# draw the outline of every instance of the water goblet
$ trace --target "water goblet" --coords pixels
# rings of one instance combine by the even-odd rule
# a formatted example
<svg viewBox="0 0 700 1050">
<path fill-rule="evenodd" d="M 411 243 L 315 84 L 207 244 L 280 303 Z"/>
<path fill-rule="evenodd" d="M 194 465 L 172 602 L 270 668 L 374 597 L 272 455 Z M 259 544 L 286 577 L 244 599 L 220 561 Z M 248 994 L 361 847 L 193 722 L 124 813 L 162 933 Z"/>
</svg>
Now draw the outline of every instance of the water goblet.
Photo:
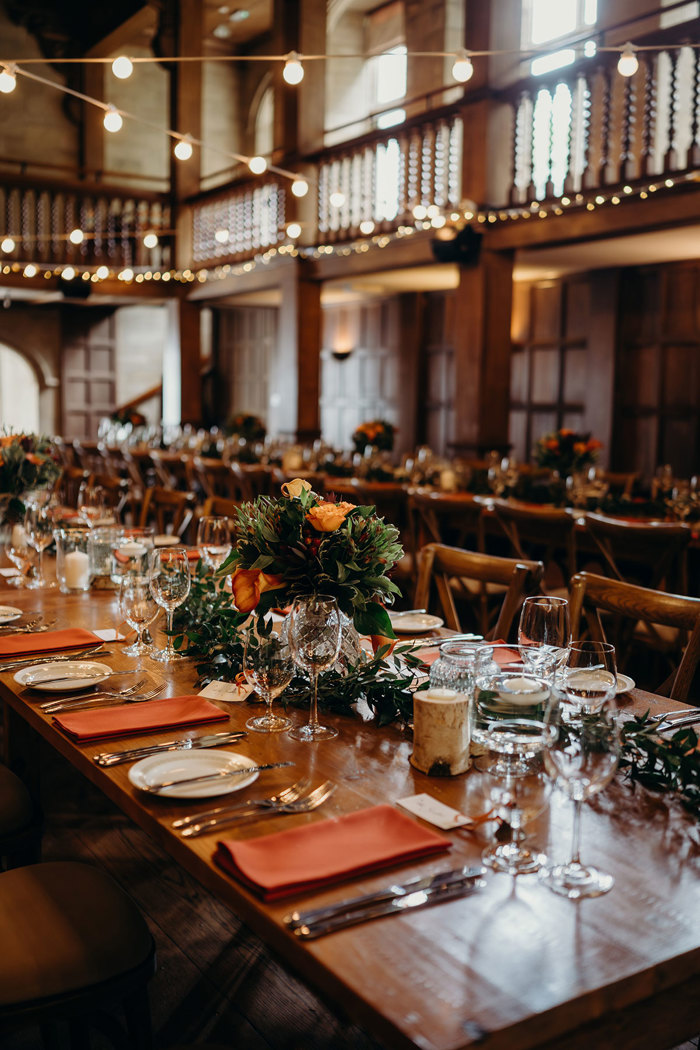
<svg viewBox="0 0 700 1050">
<path fill-rule="evenodd" d="M 29 544 L 38 554 L 38 572 L 36 587 L 47 588 L 57 587 L 55 581 L 48 581 L 44 575 L 43 558 L 44 552 L 53 540 L 53 534 L 54 524 L 52 511 L 49 504 L 38 505 L 30 503 L 27 507 L 24 522 L 24 528 Z"/>
<path fill-rule="evenodd" d="M 123 577 L 120 582 L 119 599 L 119 607 L 121 616 L 137 634 L 137 639 L 133 644 L 123 650 L 124 655 L 137 657 L 150 656 L 154 648 L 147 640 L 149 627 L 158 615 L 160 607 L 152 593 L 148 576 L 131 574 Z"/>
<path fill-rule="evenodd" d="M 293 728 L 289 733 L 292 738 L 303 741 L 328 740 L 338 735 L 337 729 L 320 725 L 318 718 L 318 677 L 320 672 L 332 666 L 339 654 L 341 642 L 341 627 L 340 614 L 336 599 L 326 595 L 313 595 L 295 600 L 290 615 L 289 642 L 294 660 L 300 667 L 312 676 L 313 684 L 309 721 L 305 726 Z"/>
<path fill-rule="evenodd" d="M 524 662 L 535 673 L 540 673 L 544 662 L 550 663 L 550 657 L 555 656 L 555 669 L 564 665 L 571 639 L 568 601 L 562 598 L 542 595 L 526 598 L 522 607 L 518 630 L 518 645 Z"/>
<path fill-rule="evenodd" d="M 77 502 L 78 515 L 89 529 L 99 523 L 103 523 L 108 516 L 108 512 L 105 489 L 98 485 L 94 485 L 87 481 L 83 481 L 80 485 Z"/>
<path fill-rule="evenodd" d="M 250 630 L 246 636 L 244 651 L 243 668 L 246 680 L 261 696 L 267 705 L 265 714 L 248 719 L 246 727 L 256 732 L 275 733 L 287 729 L 292 724 L 288 718 L 273 715 L 272 708 L 273 700 L 280 695 L 290 682 L 294 673 L 294 662 L 289 644 L 282 636 L 273 633 L 263 634 L 255 630 Z"/>
<path fill-rule="evenodd" d="M 547 744 L 544 754 L 545 769 L 554 782 L 574 803 L 574 818 L 571 857 L 567 863 L 541 868 L 540 878 L 554 892 L 572 899 L 600 896 L 608 892 L 614 884 L 613 876 L 589 864 L 582 863 L 580 855 L 581 804 L 605 788 L 613 776 L 618 764 L 620 741 L 613 684 L 605 697 L 600 689 L 594 690 L 592 697 L 586 688 L 569 690 L 567 683 L 566 697 L 560 701 L 553 697 L 545 716 L 547 728 Z M 568 678 L 589 677 L 594 672 L 575 670 Z"/>
<path fill-rule="evenodd" d="M 166 644 L 163 649 L 153 651 L 151 655 L 153 659 L 163 662 L 170 662 L 183 658 L 185 654 L 176 650 L 173 643 L 173 618 L 175 609 L 185 602 L 190 590 L 191 580 L 187 551 L 182 547 L 175 546 L 157 549 L 151 552 L 149 577 L 150 587 L 156 603 L 166 611 Z"/>
<path fill-rule="evenodd" d="M 544 773 L 541 762 L 537 762 L 529 772 L 521 774 L 508 773 L 503 776 L 494 777 L 486 773 L 480 775 L 487 783 L 484 790 L 487 804 L 493 816 L 499 817 L 510 826 L 512 834 L 510 842 L 496 842 L 482 852 L 482 862 L 493 869 L 512 875 L 531 874 L 540 870 L 547 861 L 546 855 L 530 847 L 523 828 L 546 809 L 551 792 L 551 782 Z"/>
<path fill-rule="evenodd" d="M 204 516 L 199 521 L 197 532 L 197 543 L 203 559 L 210 570 L 217 571 L 225 561 L 231 549 L 231 535 L 229 518 L 221 516 Z"/>
<path fill-rule="evenodd" d="M 571 643 L 568 651 L 564 682 L 564 690 L 568 703 L 591 709 L 616 695 L 617 681 L 615 647 L 611 643 L 594 640 L 576 641 Z"/>
</svg>

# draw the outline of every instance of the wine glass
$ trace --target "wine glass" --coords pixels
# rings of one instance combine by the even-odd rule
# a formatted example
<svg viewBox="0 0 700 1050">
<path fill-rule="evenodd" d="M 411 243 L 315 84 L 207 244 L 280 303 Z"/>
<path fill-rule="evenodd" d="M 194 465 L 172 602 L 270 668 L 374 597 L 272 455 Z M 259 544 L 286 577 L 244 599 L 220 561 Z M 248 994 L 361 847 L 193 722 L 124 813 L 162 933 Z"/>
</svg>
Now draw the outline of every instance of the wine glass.
<svg viewBox="0 0 700 1050">
<path fill-rule="evenodd" d="M 207 566 L 213 571 L 218 570 L 226 559 L 231 549 L 231 535 L 229 518 L 221 516 L 204 516 L 199 521 L 197 532 L 197 545 Z"/>
<path fill-rule="evenodd" d="M 341 627 L 340 614 L 336 599 L 325 594 L 295 599 L 290 615 L 289 642 L 294 661 L 313 677 L 313 691 L 308 725 L 291 729 L 290 736 L 300 741 L 326 740 L 337 736 L 338 732 L 335 728 L 321 726 L 318 720 L 318 676 L 320 672 L 332 666 L 339 654 L 341 642 Z"/>
<path fill-rule="evenodd" d="M 246 636 L 243 663 L 243 668 L 246 680 L 262 697 L 268 707 L 264 715 L 250 718 L 246 723 L 246 727 L 254 731 L 272 733 L 283 731 L 291 725 L 290 719 L 272 714 L 272 702 L 286 687 L 291 681 L 294 671 L 294 662 L 289 644 L 282 636 L 272 633 L 263 635 L 251 629 Z"/>
<path fill-rule="evenodd" d="M 522 607 L 518 630 L 518 644 L 523 660 L 534 673 L 540 673 L 544 661 L 549 662 L 550 655 L 555 657 L 555 668 L 564 664 L 571 639 L 571 633 L 569 619 L 569 604 L 566 599 L 543 595 L 526 598 Z"/>
<path fill-rule="evenodd" d="M 568 651 L 567 664 L 565 669 L 564 690 L 569 703 L 592 708 L 616 695 L 617 681 L 615 647 L 611 643 L 593 640 L 573 641 Z"/>
<path fill-rule="evenodd" d="M 123 576 L 120 582 L 119 599 L 120 614 L 138 635 L 136 641 L 122 652 L 126 655 L 138 657 L 152 654 L 153 646 L 146 640 L 147 629 L 157 616 L 160 608 L 152 593 L 148 576 L 130 574 Z"/>
<path fill-rule="evenodd" d="M 88 528 L 92 528 L 99 522 L 103 522 L 108 516 L 107 502 L 105 489 L 98 485 L 93 485 L 87 480 L 81 483 L 78 494 L 77 506 L 78 514 Z"/>
<path fill-rule="evenodd" d="M 558 787 L 574 801 L 574 816 L 571 858 L 567 863 L 543 868 L 539 876 L 552 891 L 573 899 L 599 896 L 608 892 L 614 884 L 613 876 L 591 865 L 583 864 L 580 858 L 581 804 L 603 789 L 612 779 L 618 764 L 620 742 L 613 685 L 605 692 L 599 688 L 591 690 L 583 680 L 570 690 L 568 682 L 591 677 L 594 671 L 574 669 L 567 679 L 566 696 L 561 702 L 553 699 L 545 715 L 548 730 L 544 761 L 546 771 Z"/>
<path fill-rule="evenodd" d="M 53 540 L 53 532 L 54 524 L 52 510 L 49 504 L 28 504 L 25 515 L 24 526 L 29 544 L 39 554 L 38 565 L 38 572 L 36 587 L 51 588 L 56 586 L 55 581 L 48 581 L 44 575 L 43 562 L 43 553 Z"/>
<path fill-rule="evenodd" d="M 539 761 L 529 772 L 522 774 L 509 773 L 503 776 L 495 777 L 483 772 L 481 776 L 486 783 L 485 790 L 487 805 L 494 817 L 499 817 L 510 826 L 512 834 L 510 842 L 495 843 L 482 851 L 482 862 L 495 870 L 514 875 L 536 873 L 548 862 L 546 856 L 528 845 L 523 827 L 542 813 L 548 804 L 552 786 Z"/>
<path fill-rule="evenodd" d="M 164 662 L 170 662 L 185 657 L 184 653 L 175 650 L 173 642 L 173 618 L 175 609 L 185 602 L 190 590 L 191 580 L 187 551 L 182 547 L 174 546 L 155 550 L 151 552 L 149 577 L 151 590 L 156 603 L 166 610 L 166 628 L 167 638 L 165 648 L 151 652 L 152 659 Z"/>
<path fill-rule="evenodd" d="M 10 537 L 5 552 L 9 560 L 19 572 L 19 576 L 10 578 L 6 581 L 9 586 L 25 587 L 31 589 L 38 587 L 37 578 L 33 575 L 34 565 L 34 556 L 26 530 L 22 524 L 16 523 L 11 528 Z"/>
</svg>

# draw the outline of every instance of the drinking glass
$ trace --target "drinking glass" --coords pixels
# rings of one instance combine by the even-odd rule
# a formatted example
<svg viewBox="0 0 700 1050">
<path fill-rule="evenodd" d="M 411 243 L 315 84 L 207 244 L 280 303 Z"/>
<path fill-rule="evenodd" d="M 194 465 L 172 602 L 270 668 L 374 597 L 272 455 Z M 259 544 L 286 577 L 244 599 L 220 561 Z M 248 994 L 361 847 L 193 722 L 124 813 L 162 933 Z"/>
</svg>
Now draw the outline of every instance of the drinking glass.
<svg viewBox="0 0 700 1050">
<path fill-rule="evenodd" d="M 539 761 L 531 771 L 523 774 L 509 773 L 498 778 L 482 772 L 481 776 L 487 783 L 487 803 L 493 815 L 499 817 L 511 827 L 512 835 L 510 842 L 495 843 L 482 852 L 482 862 L 495 870 L 514 875 L 535 873 L 540 870 L 547 861 L 546 855 L 529 846 L 523 828 L 546 809 L 551 792 L 551 782 L 545 774 Z"/>
<path fill-rule="evenodd" d="M 122 652 L 126 655 L 138 657 L 152 655 L 153 647 L 147 640 L 147 629 L 159 613 L 159 606 L 152 593 L 148 576 L 131 574 L 121 578 L 119 594 L 119 609 L 121 615 L 137 634 L 137 640 Z"/>
<path fill-rule="evenodd" d="M 186 654 L 176 651 L 173 644 L 173 618 L 175 609 L 185 602 L 190 590 L 191 581 L 187 551 L 182 547 L 175 546 L 153 550 L 151 554 L 149 579 L 152 593 L 156 603 L 166 611 L 166 626 L 167 638 L 165 648 L 151 652 L 152 659 L 164 662 L 170 662 L 183 658 Z"/>
<path fill-rule="evenodd" d="M 566 599 L 548 596 L 535 596 L 526 598 L 522 607 L 518 630 L 518 645 L 524 662 L 535 673 L 540 673 L 544 662 L 550 663 L 550 656 L 555 656 L 555 669 L 564 665 L 571 639 L 571 633 L 569 621 L 569 605 Z"/>
<path fill-rule="evenodd" d="M 320 672 L 332 666 L 339 654 L 341 642 L 341 627 L 340 614 L 336 599 L 325 594 L 295 599 L 290 615 L 289 642 L 294 661 L 313 678 L 313 690 L 308 725 L 292 728 L 289 736 L 302 741 L 310 741 L 331 739 L 339 734 L 336 729 L 320 725 L 318 718 L 318 676 Z"/>
<path fill-rule="evenodd" d="M 36 587 L 51 588 L 56 586 L 55 581 L 48 581 L 44 575 L 43 562 L 43 553 L 53 540 L 53 534 L 54 524 L 52 511 L 50 505 L 29 504 L 26 510 L 24 527 L 30 546 L 39 554 L 38 565 L 38 573 Z"/>
<path fill-rule="evenodd" d="M 204 516 L 199 521 L 197 533 L 197 545 L 206 564 L 213 571 L 218 570 L 226 559 L 231 549 L 231 535 L 229 518 L 221 516 Z"/>
<path fill-rule="evenodd" d="M 288 642 L 278 634 L 260 635 L 252 629 L 247 635 L 244 650 L 243 669 L 247 682 L 261 695 L 267 706 L 265 715 L 252 717 L 246 723 L 247 728 L 259 732 L 276 733 L 286 729 L 292 724 L 288 718 L 272 715 L 272 701 L 282 693 L 293 677 L 294 669 L 294 662 Z"/>
<path fill-rule="evenodd" d="M 544 753 L 545 769 L 554 782 L 574 802 L 574 816 L 571 858 L 567 863 L 543 868 L 539 876 L 552 891 L 573 899 L 599 896 L 608 892 L 614 884 L 613 876 L 591 865 L 583 864 L 580 858 L 581 804 L 603 789 L 611 780 L 617 767 L 619 754 L 619 731 L 616 717 L 617 711 L 614 699 L 614 684 L 605 696 L 600 689 L 588 690 L 584 683 L 570 692 L 568 682 L 579 676 L 591 678 L 592 671 L 574 670 L 567 681 L 566 697 L 560 702 L 553 698 L 544 718 L 547 726 L 547 746 Z"/>
<path fill-rule="evenodd" d="M 611 643 L 592 640 L 572 642 L 569 649 L 565 670 L 564 689 L 568 702 L 583 707 L 592 708 L 615 696 L 617 684 L 615 647 Z"/>
<path fill-rule="evenodd" d="M 11 578 L 6 581 L 9 586 L 25 587 L 31 589 L 38 587 L 38 579 L 33 575 L 34 565 L 34 556 L 26 530 L 22 524 L 16 523 L 11 528 L 10 538 L 5 549 L 6 554 L 9 560 L 19 572 L 20 576 Z"/>
<path fill-rule="evenodd" d="M 87 481 L 83 481 L 80 486 L 78 495 L 77 506 L 78 514 L 89 529 L 99 523 L 103 523 L 108 516 L 108 512 L 105 489 L 98 485 L 94 485 Z"/>
</svg>

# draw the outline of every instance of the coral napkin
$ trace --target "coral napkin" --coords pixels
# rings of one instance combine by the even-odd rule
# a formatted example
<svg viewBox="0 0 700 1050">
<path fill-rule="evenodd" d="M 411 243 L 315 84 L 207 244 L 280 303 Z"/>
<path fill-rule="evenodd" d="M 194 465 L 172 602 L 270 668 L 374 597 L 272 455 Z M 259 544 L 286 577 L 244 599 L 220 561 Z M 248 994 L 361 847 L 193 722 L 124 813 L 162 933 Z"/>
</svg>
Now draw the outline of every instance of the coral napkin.
<svg viewBox="0 0 700 1050">
<path fill-rule="evenodd" d="M 53 721 L 71 737 L 80 742 L 101 738 L 137 734 L 169 728 L 229 719 L 229 715 L 212 703 L 195 695 L 151 701 L 144 704 L 127 704 L 114 707 L 76 712 L 56 716 Z"/>
<path fill-rule="evenodd" d="M 49 631 L 32 635 L 13 635 L 0 639 L 0 658 L 14 657 L 57 652 L 65 650 L 84 648 L 98 644 L 103 640 L 91 631 L 80 628 Z"/>
<path fill-rule="evenodd" d="M 268 901 L 315 889 L 378 869 L 447 850 L 452 846 L 449 840 L 421 826 L 389 805 L 380 805 L 340 817 L 246 841 L 226 840 L 218 842 L 214 858 L 217 864 Z"/>
</svg>

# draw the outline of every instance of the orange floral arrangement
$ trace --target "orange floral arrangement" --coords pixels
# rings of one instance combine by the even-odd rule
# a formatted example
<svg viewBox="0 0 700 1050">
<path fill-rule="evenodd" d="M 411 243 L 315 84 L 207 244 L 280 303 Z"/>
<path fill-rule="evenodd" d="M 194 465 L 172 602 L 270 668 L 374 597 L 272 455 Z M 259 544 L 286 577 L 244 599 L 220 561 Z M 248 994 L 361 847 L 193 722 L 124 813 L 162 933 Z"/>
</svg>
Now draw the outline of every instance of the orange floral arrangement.
<svg viewBox="0 0 700 1050">
<path fill-rule="evenodd" d="M 50 487 L 59 476 L 60 470 L 53 445 L 47 437 L 30 434 L 17 434 L 9 433 L 0 436 L 0 522 L 19 519 L 24 513 L 23 497 L 31 490 Z"/>
<path fill-rule="evenodd" d="M 239 508 L 233 522 L 233 551 L 219 572 L 230 575 L 235 605 L 239 612 L 263 614 L 275 606 L 284 606 L 298 597 L 319 593 L 334 595 L 342 611 L 351 616 L 359 633 L 394 637 L 384 603 L 391 604 L 399 590 L 388 574 L 403 555 L 396 528 L 377 516 L 375 508 L 320 498 L 303 479 L 296 479 L 282 486 L 283 495 L 278 498 L 263 496 Z"/>
<path fill-rule="evenodd" d="M 368 445 L 382 451 L 389 451 L 393 449 L 396 428 L 388 421 L 379 419 L 362 423 L 357 427 L 352 436 L 353 445 L 356 451 L 362 453 Z"/>
<path fill-rule="evenodd" d="M 566 428 L 562 428 L 556 432 L 545 434 L 537 442 L 534 451 L 535 460 L 539 466 L 558 471 L 562 477 L 581 470 L 594 463 L 598 457 L 598 452 L 602 445 L 600 441 L 591 438 L 589 434 L 581 434 Z"/>
</svg>

